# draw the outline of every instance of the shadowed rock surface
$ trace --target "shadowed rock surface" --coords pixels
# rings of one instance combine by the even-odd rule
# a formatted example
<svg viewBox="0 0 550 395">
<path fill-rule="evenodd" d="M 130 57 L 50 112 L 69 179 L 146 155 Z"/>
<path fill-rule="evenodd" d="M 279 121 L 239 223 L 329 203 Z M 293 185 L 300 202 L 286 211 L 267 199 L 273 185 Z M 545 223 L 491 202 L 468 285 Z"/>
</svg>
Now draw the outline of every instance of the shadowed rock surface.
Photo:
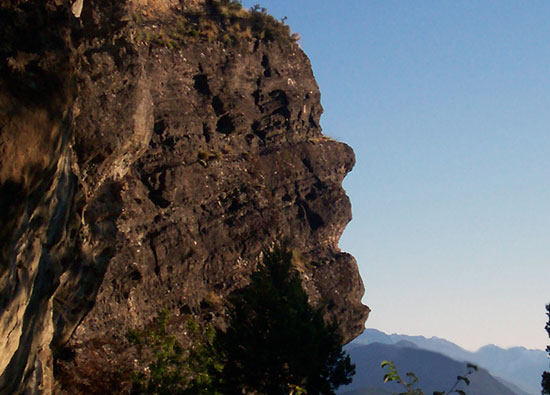
<svg viewBox="0 0 550 395">
<path fill-rule="evenodd" d="M 53 370 L 55 355 L 59 391 L 84 392 L 86 375 L 121 363 L 127 356 L 124 336 L 131 327 L 143 327 L 164 307 L 175 317 L 190 313 L 216 325 L 224 326 L 224 297 L 247 283 L 263 249 L 276 239 L 288 238 L 311 303 L 327 305 L 327 319 L 337 319 L 346 342 L 360 333 L 369 310 L 360 303 L 363 288 L 354 258 L 338 249 L 338 239 L 351 217 L 350 203 L 340 183 L 355 163 L 352 149 L 322 135 L 319 120 L 321 113 L 320 94 L 307 58 L 293 40 L 269 40 L 244 32 L 238 41 L 199 36 L 188 40 L 158 39 L 184 16 L 189 7 L 201 11 L 199 2 L 148 1 L 139 3 L 85 0 L 79 18 L 74 15 L 69 2 L 53 1 L 5 2 L 0 9 L 4 42 L 0 48 L 1 196 L 3 227 L 0 233 L 2 255 L 0 329 L 0 384 L 1 392 L 50 393 L 54 385 Z M 183 332 L 183 322 L 174 319 L 173 330 Z"/>
</svg>

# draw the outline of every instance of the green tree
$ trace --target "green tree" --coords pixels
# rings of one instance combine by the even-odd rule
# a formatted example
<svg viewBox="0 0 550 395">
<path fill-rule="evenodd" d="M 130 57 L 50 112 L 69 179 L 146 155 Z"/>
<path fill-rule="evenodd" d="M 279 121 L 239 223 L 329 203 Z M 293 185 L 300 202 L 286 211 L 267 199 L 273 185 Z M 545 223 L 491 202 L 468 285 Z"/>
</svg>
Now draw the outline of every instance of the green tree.
<svg viewBox="0 0 550 395">
<path fill-rule="evenodd" d="M 323 318 L 323 310 L 311 307 L 297 274 L 292 265 L 292 253 L 282 244 L 269 251 L 264 252 L 263 262 L 252 276 L 250 285 L 231 296 L 230 324 L 225 332 L 219 332 L 216 341 L 216 348 L 223 351 L 225 358 L 222 374 L 224 393 L 231 394 L 254 393 L 275 395 L 280 394 L 334 394 L 335 389 L 341 385 L 350 383 L 355 368 L 347 354 L 342 351 L 342 339 L 338 334 L 336 325 L 327 325 Z"/>
<path fill-rule="evenodd" d="M 219 358 L 212 346 L 215 335 L 214 329 L 210 326 L 201 329 L 194 317 L 189 317 L 186 323 L 186 328 L 191 341 L 189 347 L 183 348 L 174 335 L 167 331 L 169 316 L 167 311 L 163 310 L 154 321 L 152 328 L 145 330 L 130 330 L 127 335 L 128 340 L 138 348 L 140 360 L 149 360 L 146 370 L 133 372 L 132 394 L 183 395 L 211 395 L 220 394 L 217 389 L 219 385 L 217 379 L 222 368 Z"/>
<path fill-rule="evenodd" d="M 545 394 L 550 394 L 550 372 L 544 371 L 542 377 L 542 393 Z M 550 338 L 550 304 L 547 304 L 546 307 L 548 321 L 545 326 L 545 328 Z M 547 346 L 546 350 L 550 355 L 550 346 Z"/>
</svg>

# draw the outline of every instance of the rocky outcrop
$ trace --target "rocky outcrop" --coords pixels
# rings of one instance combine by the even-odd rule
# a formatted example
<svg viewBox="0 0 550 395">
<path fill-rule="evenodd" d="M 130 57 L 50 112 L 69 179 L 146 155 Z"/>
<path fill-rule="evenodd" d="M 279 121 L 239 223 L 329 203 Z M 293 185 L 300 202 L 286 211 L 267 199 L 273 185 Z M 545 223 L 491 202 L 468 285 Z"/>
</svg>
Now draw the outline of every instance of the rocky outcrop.
<svg viewBox="0 0 550 395">
<path fill-rule="evenodd" d="M 3 393 L 52 391 L 54 354 L 67 392 L 76 393 L 86 372 L 78 369 L 95 357 L 110 367 L 123 357 L 111 345 L 122 344 L 128 328 L 144 326 L 164 307 L 175 316 L 189 313 L 220 326 L 224 324 L 224 297 L 246 284 L 264 248 L 277 239 L 288 239 L 312 304 L 326 303 L 327 318 L 336 319 L 347 342 L 360 333 L 369 310 L 359 302 L 364 291 L 354 258 L 338 249 L 338 239 L 351 216 L 350 203 L 340 183 L 355 163 L 351 148 L 322 135 L 319 120 L 321 114 L 320 95 L 307 58 L 292 40 L 267 39 L 244 29 L 240 38 L 206 35 L 175 36 L 171 27 L 190 16 L 184 12 L 191 6 L 195 15 L 201 4 L 154 1 L 145 4 L 99 0 L 85 0 L 78 19 L 72 11 L 72 2 L 53 1 L 17 1 L 1 6 L 5 43 L 0 49 L 2 74 L 0 96 L 2 218 L 1 245 L 0 388 Z"/>
</svg>

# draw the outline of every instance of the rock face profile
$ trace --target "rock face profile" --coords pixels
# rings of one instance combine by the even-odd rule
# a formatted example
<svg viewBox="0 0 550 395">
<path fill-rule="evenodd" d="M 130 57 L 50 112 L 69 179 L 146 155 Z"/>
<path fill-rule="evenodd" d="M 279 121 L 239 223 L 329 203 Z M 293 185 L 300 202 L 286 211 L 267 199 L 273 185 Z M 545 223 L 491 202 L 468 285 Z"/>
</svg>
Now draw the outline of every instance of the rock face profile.
<svg viewBox="0 0 550 395">
<path fill-rule="evenodd" d="M 138 1 L 84 0 L 75 15 L 73 2 L 62 0 L 11 0 L 0 5 L 0 167 L 2 229 L 0 233 L 0 393 L 78 393 L 86 361 L 113 367 L 122 356 L 112 345 L 124 345 L 127 329 L 145 326 L 163 308 L 174 317 L 189 314 L 219 326 L 224 326 L 224 299 L 229 293 L 246 285 L 264 250 L 277 240 L 287 240 L 295 254 L 297 268 L 312 305 L 326 304 L 328 319 L 337 321 L 346 342 L 361 333 L 369 309 L 361 304 L 363 288 L 354 258 L 338 249 L 338 239 L 351 217 L 350 202 L 340 184 L 355 163 L 352 148 L 322 135 L 319 121 L 322 111 L 319 92 L 308 59 L 281 24 L 261 11 L 245 12 L 230 1 Z"/>
</svg>

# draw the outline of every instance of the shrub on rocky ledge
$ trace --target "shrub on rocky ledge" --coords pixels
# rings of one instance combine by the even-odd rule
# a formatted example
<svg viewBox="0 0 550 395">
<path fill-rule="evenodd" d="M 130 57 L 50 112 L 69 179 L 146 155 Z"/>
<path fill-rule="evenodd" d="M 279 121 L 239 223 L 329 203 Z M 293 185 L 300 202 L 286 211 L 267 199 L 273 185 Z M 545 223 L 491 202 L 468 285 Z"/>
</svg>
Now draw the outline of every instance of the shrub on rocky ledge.
<svg viewBox="0 0 550 395">
<path fill-rule="evenodd" d="M 141 359 L 150 361 L 146 367 L 134 372 L 132 376 L 132 394 L 197 394 L 218 394 L 219 383 L 217 382 L 222 366 L 220 362 L 220 357 L 213 348 L 213 343 L 215 332 L 211 325 L 201 328 L 194 318 L 189 317 L 186 324 L 187 337 L 191 340 L 188 347 L 184 347 L 180 344 L 175 336 L 167 331 L 167 326 L 169 315 L 167 311 L 162 311 L 154 321 L 154 323 L 150 329 L 140 331 L 136 330 L 129 331 L 127 337 L 130 342 L 138 348 L 138 352 Z"/>
<path fill-rule="evenodd" d="M 268 14 L 266 9 L 257 5 L 248 10 L 243 9 L 241 3 L 235 0 L 207 0 L 202 11 L 174 11 L 173 15 L 167 19 L 162 20 L 145 20 L 138 10 L 134 13 L 133 18 L 137 28 L 135 35 L 137 41 L 145 42 L 170 48 L 176 47 L 199 40 L 213 41 L 218 40 L 228 44 L 234 44 L 247 39 L 254 39 L 271 42 L 275 41 L 285 44 L 295 43 L 300 37 L 296 34 L 291 34 L 290 28 L 283 22 Z"/>
</svg>

